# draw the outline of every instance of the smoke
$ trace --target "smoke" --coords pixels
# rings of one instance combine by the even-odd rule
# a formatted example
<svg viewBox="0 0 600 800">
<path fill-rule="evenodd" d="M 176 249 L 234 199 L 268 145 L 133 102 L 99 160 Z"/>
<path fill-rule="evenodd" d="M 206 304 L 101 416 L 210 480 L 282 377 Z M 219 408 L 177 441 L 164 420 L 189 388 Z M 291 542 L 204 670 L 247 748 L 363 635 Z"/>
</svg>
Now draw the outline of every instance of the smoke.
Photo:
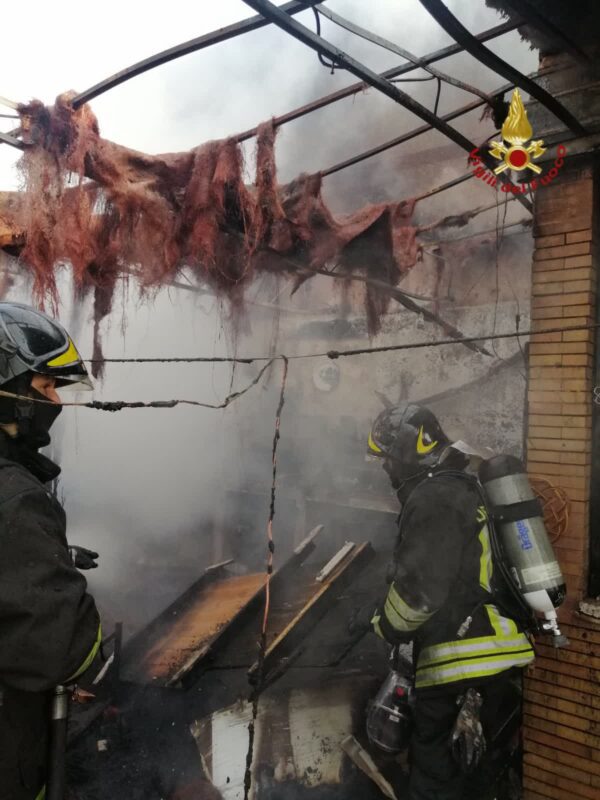
<svg viewBox="0 0 600 800">
<path fill-rule="evenodd" d="M 115 414 L 66 408 L 55 431 L 63 472 L 60 489 L 68 512 L 70 541 L 99 550 L 101 567 L 88 578 L 109 623 L 122 618 L 129 634 L 173 599 L 210 564 L 235 555 L 238 570 L 264 568 L 274 420 L 281 368 L 276 364 L 267 379 L 225 411 L 181 407 L 171 410 L 125 410 Z M 394 500 L 379 467 L 364 462 L 364 444 L 370 420 L 382 409 L 382 397 L 393 402 L 430 398 L 449 434 L 519 453 L 521 448 L 523 391 L 522 363 L 502 364 L 519 350 L 515 341 L 497 346 L 498 359 L 475 355 L 460 345 L 331 361 L 320 359 L 292 362 L 282 422 L 275 535 L 278 563 L 316 521 L 328 523 L 334 540 L 369 535 L 369 531 L 342 530 L 335 513 L 368 494 L 377 507 L 394 509 Z M 128 84 L 94 103 L 103 135 L 131 147 L 160 151 L 183 149 L 245 129 L 356 80 L 341 70 L 331 75 L 308 49 L 271 27 L 191 56 Z M 103 327 L 104 352 L 112 357 L 293 354 L 440 338 L 440 332 L 410 312 L 390 313 L 377 340 L 369 341 L 364 320 L 351 301 L 357 287 L 342 293 L 326 278 L 313 279 L 291 298 L 289 284 L 265 277 L 249 291 L 250 304 L 237 336 L 215 297 L 169 288 L 150 299 L 126 291 Z M 403 288 L 434 298 L 440 313 L 469 334 L 514 328 L 516 313 L 526 328 L 530 235 L 506 239 L 499 248 L 495 233 L 474 244 L 437 244 L 448 232 L 437 232 Z M 281 182 L 301 172 L 322 169 L 420 125 L 420 120 L 371 89 L 280 129 L 277 154 Z M 406 199 L 467 171 L 466 155 L 435 131 L 325 180 L 326 199 L 339 214 L 373 201 Z M 109 364 L 95 399 L 149 400 L 187 398 L 216 403 L 250 381 L 261 365 L 201 364 Z M 368 21 L 360 0 L 337 0 L 335 11 L 422 55 L 450 43 L 416 0 L 370 4 Z M 418 220 L 423 223 L 493 201 L 493 191 L 478 180 L 417 205 Z M 323 34 L 379 72 L 402 60 L 323 21 Z M 461 54 L 438 66 L 488 91 L 504 81 Z M 67 303 L 60 313 L 84 356 L 92 353 L 91 307 L 70 308 Z M 525 72 L 535 69 L 536 58 L 514 33 L 488 45 Z M 244 4 L 227 2 L 185 31 L 180 40 L 246 15 Z M 449 4 L 473 32 L 499 23 L 492 10 L 455 1 Z M 493 132 L 493 124 L 476 113 L 453 124 L 478 142 Z M 399 85 L 422 103 L 433 109 L 436 81 Z M 463 91 L 443 86 L 439 106 L 442 113 L 471 100 Z M 503 219 L 503 209 L 482 214 L 466 231 L 487 230 Z M 507 208 L 506 224 L 525 216 L 516 202 Z M 29 300 L 28 288 L 19 283 L 8 299 Z M 255 146 L 253 140 L 245 147 L 250 175 Z M 395 532 L 392 513 L 386 534 L 391 545 Z M 494 379 L 484 380 L 492 364 L 501 367 Z M 106 74 L 137 57 L 132 53 Z M 308 12 L 298 19 L 313 26 Z"/>
</svg>

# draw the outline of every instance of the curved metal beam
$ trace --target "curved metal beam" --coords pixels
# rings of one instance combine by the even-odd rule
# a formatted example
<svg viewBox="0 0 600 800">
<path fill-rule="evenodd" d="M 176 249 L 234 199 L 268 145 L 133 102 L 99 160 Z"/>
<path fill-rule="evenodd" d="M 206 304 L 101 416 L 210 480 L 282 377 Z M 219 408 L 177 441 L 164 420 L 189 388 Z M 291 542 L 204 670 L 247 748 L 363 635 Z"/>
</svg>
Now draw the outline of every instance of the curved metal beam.
<svg viewBox="0 0 600 800">
<path fill-rule="evenodd" d="M 343 51 L 316 34 L 290 17 L 268 0 L 242 0 L 249 6 L 273 23 L 295 38 L 315 51 L 327 57 L 364 81 L 419 117 L 469 153 L 475 148 L 474 144 L 461 133 L 453 128 L 420 103 L 388 81 Z"/>
<path fill-rule="evenodd" d="M 418 0 L 421 4 L 446 32 L 468 52 L 483 64 L 520 87 L 536 99 L 550 111 L 573 132 L 579 136 L 587 135 L 586 129 L 563 105 L 545 90 L 495 54 L 477 40 L 448 9 L 441 0 Z"/>
<path fill-rule="evenodd" d="M 477 96 L 486 101 L 490 100 L 489 96 L 484 92 L 476 87 L 466 83 L 430 66 L 425 59 L 414 55 L 410 52 L 390 41 L 346 19 L 327 8 L 323 7 L 316 12 L 340 27 L 407 60 L 418 67 L 423 69 L 433 76 L 457 88 Z"/>
<path fill-rule="evenodd" d="M 425 124 L 408 131 L 395 138 L 346 159 L 321 171 L 321 175 L 325 177 L 366 160 L 432 130 L 430 124 Z M 487 101 L 481 100 L 474 100 L 439 117 L 445 121 L 451 121 L 485 105 Z M 500 98 L 514 87 L 514 83 L 508 83 L 490 92 L 489 99 L 493 101 Z M 530 78 L 540 76 L 538 72 L 529 74 Z M 548 74 L 547 70 L 542 74 Z"/>
<path fill-rule="evenodd" d="M 273 124 L 277 127 L 300 118 L 312 112 L 323 108 L 340 100 L 345 99 L 365 90 L 369 86 L 363 81 L 359 81 L 337 91 L 324 96 L 273 119 Z M 459 44 L 453 44 L 433 52 L 423 57 L 419 64 L 408 63 L 381 73 L 381 77 L 389 80 L 457 54 L 464 50 Z M 482 32 L 476 37 L 481 41 L 488 41 L 516 29 L 520 22 L 508 22 Z M 240 142 L 251 138 L 256 135 L 257 127 L 239 133 L 235 138 Z"/>
<path fill-rule="evenodd" d="M 248 5 L 286 32 L 312 49 L 330 58 L 334 63 L 338 64 L 422 119 L 427 123 L 464 149 L 469 154 L 477 147 L 465 136 L 393 84 L 284 13 L 276 6 L 268 0 L 242 0 Z M 529 212 L 533 209 L 527 197 L 519 195 L 518 200 Z M 499 176 L 504 183 L 507 177 Z"/>
<path fill-rule="evenodd" d="M 183 56 L 206 48 L 214 44 L 220 43 L 265 26 L 270 23 L 261 16 L 255 16 L 224 27 L 170 48 L 140 61 L 118 72 L 77 95 L 73 100 L 72 104 L 75 109 L 113 88 L 143 73 Z M 281 6 L 281 12 L 292 15 L 305 11 L 309 7 L 318 5 L 324 0 L 307 0 L 303 2 L 296 0 Z"/>
</svg>

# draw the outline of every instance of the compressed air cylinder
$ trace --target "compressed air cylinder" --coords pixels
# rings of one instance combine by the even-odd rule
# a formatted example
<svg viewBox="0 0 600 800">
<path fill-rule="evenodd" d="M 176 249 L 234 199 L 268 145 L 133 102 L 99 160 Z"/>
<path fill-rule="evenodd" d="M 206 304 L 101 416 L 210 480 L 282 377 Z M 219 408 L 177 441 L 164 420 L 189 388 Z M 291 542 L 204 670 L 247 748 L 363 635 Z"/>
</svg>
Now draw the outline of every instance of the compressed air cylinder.
<svg viewBox="0 0 600 800">
<path fill-rule="evenodd" d="M 535 497 L 521 461 L 513 456 L 500 455 L 483 462 L 479 470 L 479 477 L 486 493 L 508 567 L 527 602 L 534 611 L 544 616 L 552 624 L 556 619 L 555 609 L 565 600 L 566 586 L 546 530 L 539 501 Z"/>
</svg>

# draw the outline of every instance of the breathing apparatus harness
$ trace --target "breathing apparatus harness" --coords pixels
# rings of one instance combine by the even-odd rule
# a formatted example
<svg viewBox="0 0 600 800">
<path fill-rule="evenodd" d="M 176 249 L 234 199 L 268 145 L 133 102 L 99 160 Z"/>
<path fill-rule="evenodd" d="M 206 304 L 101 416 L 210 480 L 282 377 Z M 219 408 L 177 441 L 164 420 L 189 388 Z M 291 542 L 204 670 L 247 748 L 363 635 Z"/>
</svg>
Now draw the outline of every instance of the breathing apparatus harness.
<svg viewBox="0 0 600 800">
<path fill-rule="evenodd" d="M 484 595 L 457 629 L 457 638 L 464 638 L 469 629 L 475 614 L 486 603 L 491 602 L 519 622 L 526 632 L 533 634 L 540 632 L 539 625 L 530 607 L 527 603 L 508 566 L 506 557 L 500 540 L 495 522 L 499 518 L 477 476 L 458 470 L 443 470 L 429 476 L 433 477 L 453 477 L 461 480 L 474 487 L 478 494 L 485 513 L 493 559 L 494 568 L 498 570 L 501 580 L 499 586 L 497 580 L 491 591 L 481 588 Z"/>
</svg>

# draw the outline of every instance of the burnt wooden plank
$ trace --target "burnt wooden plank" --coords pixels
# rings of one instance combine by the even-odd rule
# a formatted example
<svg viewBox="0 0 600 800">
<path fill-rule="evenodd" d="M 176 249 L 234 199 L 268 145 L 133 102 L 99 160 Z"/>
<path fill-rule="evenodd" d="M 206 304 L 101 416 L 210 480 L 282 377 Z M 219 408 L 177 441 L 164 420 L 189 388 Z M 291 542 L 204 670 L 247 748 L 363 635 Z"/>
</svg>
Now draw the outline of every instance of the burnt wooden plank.
<svg viewBox="0 0 600 800">
<path fill-rule="evenodd" d="M 289 620 L 288 624 L 269 646 L 265 655 L 263 667 L 263 683 L 269 683 L 291 664 L 301 651 L 303 642 L 315 626 L 325 615 L 336 599 L 336 593 L 350 582 L 374 555 L 370 543 L 366 542 L 355 547 L 345 560 L 337 566 L 333 573 L 322 582 L 314 581 L 310 598 L 299 612 Z M 249 670 L 249 677 L 255 681 L 258 677 L 258 665 L 256 661 Z"/>
<path fill-rule="evenodd" d="M 185 605 L 171 610 L 169 617 L 139 644 L 134 659 L 127 660 L 122 668 L 121 674 L 124 679 L 139 683 L 168 686 L 179 679 L 197 660 L 201 659 L 220 631 L 264 587 L 265 577 L 262 573 L 240 576 L 231 576 L 196 585 L 193 597 L 189 597 Z"/>
<path fill-rule="evenodd" d="M 227 643 L 235 626 L 241 625 L 251 612 L 259 606 L 264 593 L 266 573 L 234 576 L 227 572 L 224 564 L 209 570 L 128 644 L 125 650 L 121 675 L 123 680 L 148 685 L 181 688 L 210 654 Z M 314 541 L 324 526 L 317 526 L 298 547 L 272 579 L 272 583 L 287 581 L 315 548 Z"/>
</svg>

